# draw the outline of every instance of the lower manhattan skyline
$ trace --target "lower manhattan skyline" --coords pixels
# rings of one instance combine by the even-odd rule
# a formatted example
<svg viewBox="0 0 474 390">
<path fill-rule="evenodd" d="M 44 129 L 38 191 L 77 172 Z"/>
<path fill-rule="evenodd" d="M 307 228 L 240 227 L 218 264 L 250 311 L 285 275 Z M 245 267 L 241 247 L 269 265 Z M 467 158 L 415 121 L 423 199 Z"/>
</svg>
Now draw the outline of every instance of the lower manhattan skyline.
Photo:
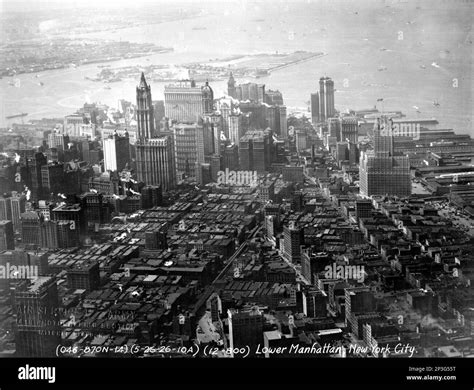
<svg viewBox="0 0 474 390">
<path fill-rule="evenodd" d="M 12 2 L 1 1 L 0 118 L 0 353 L 7 365 L 5 384 L 71 383 L 75 370 L 95 371 L 94 358 L 117 365 L 117 371 L 133 369 L 139 357 L 146 366 L 151 358 L 163 358 L 165 368 L 178 365 L 192 377 L 231 360 L 246 367 L 293 361 L 302 367 L 316 359 L 326 373 L 321 383 L 336 377 L 340 384 L 356 374 L 358 383 L 422 383 L 464 384 L 472 380 L 465 363 L 474 356 L 474 288 L 474 131 L 472 125 L 472 1 L 339 0 L 186 2 L 158 1 L 59 2 L 48 0 Z M 152 370 L 140 377 L 131 375 L 124 383 L 149 383 Z M 392 376 L 362 375 L 368 367 L 383 373 L 391 363 Z M 76 384 L 87 384 L 88 378 L 77 378 Z M 266 375 L 265 384 L 279 379 Z M 100 384 L 120 381 L 113 376 Z M 346 369 L 346 377 L 334 373 Z"/>
</svg>

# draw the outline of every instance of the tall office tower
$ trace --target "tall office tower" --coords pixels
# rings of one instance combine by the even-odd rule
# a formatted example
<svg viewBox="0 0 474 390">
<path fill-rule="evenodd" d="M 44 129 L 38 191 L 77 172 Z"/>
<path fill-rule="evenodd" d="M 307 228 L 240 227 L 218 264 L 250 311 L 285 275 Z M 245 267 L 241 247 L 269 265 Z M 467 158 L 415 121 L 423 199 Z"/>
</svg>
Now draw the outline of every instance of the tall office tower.
<svg viewBox="0 0 474 390">
<path fill-rule="evenodd" d="M 15 289 L 14 298 L 14 307 L 17 317 L 16 333 L 15 337 L 16 353 L 18 357 L 54 357 L 56 352 L 57 345 L 61 343 L 61 335 L 59 325 L 59 318 L 57 314 L 57 309 L 59 304 L 58 299 L 57 285 L 55 277 L 45 276 L 39 276 L 38 278 L 29 280 L 22 281 L 19 286 Z"/>
<path fill-rule="evenodd" d="M 168 191 L 176 186 L 176 180 L 175 157 L 173 139 L 171 136 L 167 135 L 157 138 L 138 140 L 136 146 L 136 157 L 137 179 L 145 184 L 154 186 L 161 185 L 164 191 Z"/>
<path fill-rule="evenodd" d="M 213 154 L 215 155 L 206 156 L 205 158 L 206 162 L 210 164 L 210 171 L 211 179 L 213 182 L 217 182 L 219 170 L 220 172 L 223 158 L 219 155 Z"/>
<path fill-rule="evenodd" d="M 84 116 L 81 114 L 73 114 L 64 117 L 63 131 L 65 135 L 71 136 L 74 137 L 80 137 L 81 135 L 81 128 L 83 124 L 84 126 Z"/>
<path fill-rule="evenodd" d="M 341 127 L 340 132 L 341 130 L 340 141 L 343 142 L 349 142 L 353 144 L 357 145 L 358 141 L 358 121 L 356 117 L 350 116 L 352 117 L 343 117 L 341 120 Z"/>
<path fill-rule="evenodd" d="M 204 86 L 202 88 L 203 113 L 204 114 L 211 114 L 214 110 L 214 97 L 212 88 L 209 85 L 208 81 L 206 81 Z"/>
<path fill-rule="evenodd" d="M 212 322 L 218 322 L 220 319 L 220 314 L 222 314 L 222 301 L 220 298 L 218 293 L 215 292 L 211 294 L 206 303 L 206 308 L 209 309 L 209 310 L 211 314 L 211 318 Z"/>
<path fill-rule="evenodd" d="M 213 181 L 211 175 L 211 164 L 207 163 L 196 163 L 195 166 L 195 175 L 196 181 L 199 185 L 203 186 Z"/>
<path fill-rule="evenodd" d="M 138 139 L 147 139 L 155 137 L 154 130 L 154 109 L 152 101 L 151 90 L 151 86 L 147 84 L 145 77 L 142 71 L 140 82 L 136 89 L 137 109 Z"/>
<path fill-rule="evenodd" d="M 221 99 L 220 103 L 218 100 L 218 105 L 217 109 L 220 113 L 222 117 L 222 131 L 227 138 L 229 138 L 229 116 L 236 111 L 234 110 L 233 106 L 232 101 L 228 100 L 224 101 Z"/>
<path fill-rule="evenodd" d="M 268 202 L 269 201 L 273 201 L 275 198 L 275 186 L 274 182 L 261 182 L 263 183 L 258 184 L 258 191 L 259 199 L 264 203 Z"/>
<path fill-rule="evenodd" d="M 173 130 L 175 147 L 176 171 L 178 176 L 186 175 L 188 177 L 196 177 L 196 164 L 204 163 L 204 140 L 203 127 L 197 124 L 177 124 L 173 126 Z"/>
<path fill-rule="evenodd" d="M 54 249 L 59 249 L 58 240 L 58 222 L 54 221 L 46 220 L 41 224 L 40 230 L 41 242 L 41 248 Z"/>
<path fill-rule="evenodd" d="M 130 161 L 130 146 L 128 132 L 126 131 L 123 137 L 119 136 L 115 130 L 113 135 L 108 137 L 103 140 L 104 166 L 104 171 L 122 171 L 125 167 Z"/>
<path fill-rule="evenodd" d="M 376 303 L 375 298 L 373 294 L 368 287 L 357 287 L 353 288 L 345 288 L 345 316 L 346 326 L 352 325 L 353 319 L 354 314 L 373 312 L 376 308 Z"/>
<path fill-rule="evenodd" d="M 374 150 L 362 153 L 360 159 L 359 175 L 360 179 L 360 190 L 361 194 L 366 196 L 377 195 L 410 196 L 411 192 L 410 164 L 408 156 L 394 153 L 393 137 L 391 133 L 385 130 L 392 128 L 392 121 L 386 117 L 382 117 L 381 120 L 377 120 L 374 127 Z"/>
<path fill-rule="evenodd" d="M 204 155 L 214 154 L 216 147 L 216 138 L 219 130 L 215 126 L 210 120 L 210 118 L 203 118 L 202 124 L 203 130 Z"/>
<path fill-rule="evenodd" d="M 151 88 L 147 85 L 143 72 L 140 83 L 137 88 L 138 126 L 138 137 L 136 145 L 136 160 L 137 178 L 146 184 L 154 186 L 161 185 L 165 191 L 172 189 L 176 183 L 174 148 L 172 137 L 167 135 L 158 138 L 154 138 L 153 116 L 153 108 L 151 94 Z M 165 111 L 166 109 L 166 100 L 165 102 Z"/>
<path fill-rule="evenodd" d="M 203 114 L 202 119 L 198 120 L 198 124 L 203 126 L 204 136 L 204 152 L 206 155 L 215 153 L 220 155 L 220 139 L 222 134 L 223 124 L 223 116 L 217 112 L 207 114 Z"/>
<path fill-rule="evenodd" d="M 238 145 L 236 144 L 230 144 L 232 145 L 227 145 L 223 150 L 223 164 L 222 169 L 237 170 L 239 167 L 239 154 Z"/>
<path fill-rule="evenodd" d="M 64 188 L 64 180 L 65 176 L 64 171 L 64 163 L 54 163 L 49 164 L 41 166 L 41 185 L 42 189 L 48 193 L 52 193 L 56 194 L 62 192 Z"/>
<path fill-rule="evenodd" d="M 230 114 L 228 118 L 228 137 L 231 142 L 235 144 L 238 144 L 241 137 L 242 137 L 243 133 L 242 118 L 242 114 L 233 112 L 235 113 Z"/>
<path fill-rule="evenodd" d="M 317 92 L 311 94 L 310 102 L 311 108 L 311 113 L 312 123 L 315 124 L 319 122 L 320 120 L 320 104 L 319 93 Z"/>
<path fill-rule="evenodd" d="M 239 348 L 250 348 L 250 355 L 253 355 L 257 346 L 263 343 L 263 335 L 264 317 L 262 312 L 256 307 L 253 307 L 249 310 L 239 311 L 232 309 L 228 309 L 229 333 L 229 338 L 230 350 L 232 351 Z M 234 357 L 233 351 L 232 353 L 232 357 Z"/>
<path fill-rule="evenodd" d="M 280 121 L 279 119 L 280 129 L 279 134 L 281 138 L 286 139 L 288 136 L 287 114 L 287 107 L 283 105 L 279 107 L 279 109 Z"/>
<path fill-rule="evenodd" d="M 110 216 L 111 212 L 109 203 L 102 193 L 87 192 L 78 196 L 81 206 L 85 211 L 85 219 L 89 225 L 95 224 L 108 223 L 110 220 Z M 123 186 L 126 186 L 125 182 Z"/>
<path fill-rule="evenodd" d="M 266 106 L 262 104 L 256 102 L 252 102 L 247 100 L 248 101 L 241 101 L 239 105 L 239 110 L 243 115 L 247 122 L 244 122 L 244 129 L 246 125 L 248 129 L 261 129 L 266 128 L 267 121 L 266 114 Z"/>
<path fill-rule="evenodd" d="M 55 221 L 57 224 L 57 242 L 58 248 L 67 248 L 76 247 L 80 246 L 80 238 L 79 229 L 71 229 L 71 225 L 69 221 Z"/>
<path fill-rule="evenodd" d="M 284 255 L 289 262 L 295 263 L 299 263 L 301 259 L 302 229 L 298 228 L 294 226 L 284 226 Z"/>
<path fill-rule="evenodd" d="M 86 222 L 85 211 L 83 207 L 78 203 L 74 204 L 62 204 L 58 206 L 52 210 L 52 220 L 57 221 L 64 221 L 68 222 L 70 230 L 78 233 L 79 234 L 85 234 L 86 230 Z"/>
<path fill-rule="evenodd" d="M 310 318 L 327 317 L 327 309 L 328 297 L 325 291 L 317 289 L 304 290 L 302 295 L 303 301 L 303 313 Z"/>
<path fill-rule="evenodd" d="M 316 284 L 316 279 L 315 275 L 322 271 L 327 265 L 331 263 L 332 257 L 328 254 L 324 252 L 315 252 L 308 248 L 302 252 L 301 259 L 301 271 L 303 276 L 312 284 Z"/>
<path fill-rule="evenodd" d="M 264 102 L 270 105 L 275 105 L 279 106 L 284 105 L 283 97 L 281 92 L 277 90 L 267 90 L 265 93 L 264 98 Z"/>
<path fill-rule="evenodd" d="M 327 77 L 321 77 L 319 82 L 320 86 L 319 96 L 320 106 L 320 121 L 324 121 L 334 116 L 335 112 L 334 101 L 334 83 L 331 78 Z"/>
<path fill-rule="evenodd" d="M 21 226 L 21 219 L 20 221 L 21 214 L 25 212 L 26 204 L 26 196 L 23 194 L 12 192 L 11 203 L 12 222 L 14 231 L 20 230 Z"/>
<path fill-rule="evenodd" d="M 256 130 L 252 131 L 247 131 L 244 136 L 240 139 L 239 148 L 239 156 L 241 169 L 249 171 L 265 172 L 268 171 L 273 161 L 273 139 L 272 132 L 268 130 Z"/>
<path fill-rule="evenodd" d="M 165 86 L 165 113 L 167 118 L 173 121 L 185 123 L 197 123 L 200 117 L 204 114 L 212 113 L 213 109 L 213 92 L 208 83 L 201 87 L 197 86 L 194 80 L 184 80 L 177 84 Z"/>
<path fill-rule="evenodd" d="M 298 153 L 301 153 L 307 149 L 307 135 L 305 130 L 296 130 L 296 148 Z"/>
<path fill-rule="evenodd" d="M 273 239 L 275 235 L 275 225 L 274 216 L 269 215 L 264 217 L 264 228 L 265 236 L 270 239 Z"/>
<path fill-rule="evenodd" d="M 27 211 L 21 215 L 22 244 L 29 244 L 40 245 L 41 243 L 40 227 L 43 221 L 43 216 L 33 211 Z"/>
<path fill-rule="evenodd" d="M 279 107 L 277 106 L 265 106 L 265 118 L 266 122 L 265 124 L 265 128 L 269 128 L 275 132 L 277 135 L 280 131 L 280 127 L 279 120 L 280 119 L 279 112 Z"/>
<path fill-rule="evenodd" d="M 350 164 L 352 165 L 357 164 L 359 157 L 359 152 L 357 144 L 349 143 L 347 143 L 348 151 L 348 159 Z"/>
<path fill-rule="evenodd" d="M 11 198 L 9 194 L 8 196 L 4 197 L 0 197 L 0 220 L 12 220 Z"/>
<path fill-rule="evenodd" d="M 47 156 L 39 152 L 35 153 L 34 157 L 30 159 L 26 159 L 26 178 L 23 178 L 23 180 L 27 186 L 31 189 L 33 196 L 37 197 L 41 195 L 43 191 L 42 184 L 42 166 L 47 165 Z"/>
<path fill-rule="evenodd" d="M 5 250 L 11 250 L 15 249 L 14 237 L 13 230 L 13 226 L 11 221 L 5 220 L 0 220 L 0 251 Z"/>
<path fill-rule="evenodd" d="M 346 161 L 348 158 L 348 143 L 346 142 L 337 142 L 336 147 L 336 160 L 339 166 L 341 166 L 341 162 Z"/>
<path fill-rule="evenodd" d="M 155 123 L 154 128 L 155 128 L 157 132 L 162 129 L 161 128 L 162 124 L 161 122 L 165 117 L 165 104 L 164 100 L 161 100 L 157 101 L 153 101 L 154 115 L 154 119 Z"/>
<path fill-rule="evenodd" d="M 266 217 L 271 216 L 273 219 L 274 225 L 276 229 L 279 229 L 281 221 L 281 212 L 280 205 L 271 203 L 264 206 L 264 216 Z"/>
<path fill-rule="evenodd" d="M 56 148 L 62 150 L 68 149 L 67 148 L 67 146 L 69 142 L 69 136 L 59 133 L 54 130 L 52 133 L 48 134 L 48 144 L 49 148 Z"/>
<path fill-rule="evenodd" d="M 333 117 L 335 118 L 327 118 L 328 130 L 328 135 L 331 137 L 335 137 L 335 138 L 339 143 L 341 140 L 341 118 L 337 118 Z"/>
<path fill-rule="evenodd" d="M 265 95 L 265 84 L 260 84 L 252 83 L 248 82 L 250 83 L 240 84 L 235 87 L 236 92 L 234 97 L 238 100 L 241 101 L 249 101 L 255 103 L 263 103 Z"/>
<path fill-rule="evenodd" d="M 230 74 L 229 79 L 227 84 L 228 86 L 228 95 L 231 97 L 236 99 L 237 98 L 236 93 L 236 85 L 234 77 L 232 72 L 230 72 Z"/>
<path fill-rule="evenodd" d="M 141 201 L 143 209 L 148 209 L 153 207 L 162 205 L 162 189 L 160 185 L 156 186 L 146 186 L 142 188 L 141 193 Z"/>
</svg>

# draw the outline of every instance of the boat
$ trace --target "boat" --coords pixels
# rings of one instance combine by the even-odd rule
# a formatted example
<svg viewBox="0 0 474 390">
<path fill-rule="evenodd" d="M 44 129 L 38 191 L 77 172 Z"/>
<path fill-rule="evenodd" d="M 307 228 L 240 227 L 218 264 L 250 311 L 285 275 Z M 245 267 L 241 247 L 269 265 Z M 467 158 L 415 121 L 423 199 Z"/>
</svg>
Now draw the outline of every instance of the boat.
<svg viewBox="0 0 474 390">
<path fill-rule="evenodd" d="M 9 115 L 11 116 L 6 116 L 6 119 L 11 119 L 21 117 L 27 116 L 29 114 L 27 113 L 19 113 L 21 114 Z"/>
</svg>

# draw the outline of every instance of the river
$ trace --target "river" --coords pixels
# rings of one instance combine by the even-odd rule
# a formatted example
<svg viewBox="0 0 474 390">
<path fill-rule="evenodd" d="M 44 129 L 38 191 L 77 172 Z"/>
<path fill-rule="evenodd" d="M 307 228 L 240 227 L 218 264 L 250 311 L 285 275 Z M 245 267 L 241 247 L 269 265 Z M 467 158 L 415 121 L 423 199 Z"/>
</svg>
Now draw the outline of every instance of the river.
<svg viewBox="0 0 474 390">
<path fill-rule="evenodd" d="M 152 43 L 174 48 L 174 52 L 107 63 L 112 66 L 162 64 L 175 64 L 219 58 L 235 54 L 290 52 L 300 50 L 325 52 L 327 55 L 277 70 L 256 81 L 265 84 L 267 89 L 279 89 L 283 94 L 285 104 L 291 108 L 305 108 L 311 92 L 317 91 L 319 76 L 331 76 L 336 84 L 335 103 L 338 110 L 370 108 L 374 106 L 378 98 L 384 98 L 384 110 L 401 110 L 410 118 L 437 118 L 440 123 L 439 128 L 453 128 L 459 133 L 467 133 L 473 136 L 472 65 L 472 38 L 470 34 L 472 3 L 433 1 L 398 3 L 390 1 L 348 3 L 344 1 L 310 1 L 303 2 L 256 2 L 240 1 L 224 9 L 210 10 L 210 14 L 192 20 L 176 21 L 84 35 L 84 37 Z M 112 89 L 105 89 L 105 84 L 86 80 L 99 72 L 98 63 L 89 65 L 32 74 L 19 74 L 20 86 L 11 86 L 12 77 L 0 79 L 0 126 L 4 127 L 12 123 L 4 117 L 26 111 L 29 115 L 25 118 L 60 117 L 73 112 L 85 102 L 101 102 L 116 107 L 119 99 L 134 101 L 137 80 L 124 81 L 108 84 Z M 154 82 L 152 86 L 153 100 L 163 99 L 164 83 Z M 216 98 L 226 91 L 226 81 L 211 82 Z M 240 82 L 253 80 L 236 79 Z"/>
</svg>

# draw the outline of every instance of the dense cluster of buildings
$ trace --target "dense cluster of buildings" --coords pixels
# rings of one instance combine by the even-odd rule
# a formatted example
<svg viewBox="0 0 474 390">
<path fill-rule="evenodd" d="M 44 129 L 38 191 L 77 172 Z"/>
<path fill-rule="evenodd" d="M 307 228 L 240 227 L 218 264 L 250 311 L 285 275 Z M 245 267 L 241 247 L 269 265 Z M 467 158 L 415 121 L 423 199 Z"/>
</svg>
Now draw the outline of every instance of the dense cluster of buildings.
<svg viewBox="0 0 474 390">
<path fill-rule="evenodd" d="M 97 356 L 122 356 L 129 346 L 141 346 L 136 356 L 192 356 L 188 348 L 212 345 L 216 356 L 237 357 L 247 354 L 263 358 L 305 356 L 474 356 L 474 293 L 472 289 L 474 249 L 473 140 L 446 129 L 437 129 L 435 120 L 408 120 L 400 113 L 382 114 L 375 109 L 340 113 L 335 108 L 333 79 L 326 77 L 319 79 L 319 91 L 311 96 L 311 118 L 287 116 L 282 94 L 257 83 L 238 84 L 230 73 L 227 95 L 216 98 L 210 85 L 187 80 L 165 87 L 164 101 L 153 101 L 150 87 L 143 73 L 136 90 L 136 104 L 121 101 L 120 111 L 90 103 L 60 122 L 54 120 L 16 126 L 6 137 L 0 160 L 0 355 L 54 357 L 57 345 L 80 347 L 71 356 L 91 355 L 85 347 L 96 347 Z M 21 133 L 33 130 L 43 138 L 41 147 L 20 146 Z M 388 345 L 388 352 L 374 347 Z"/>
</svg>

